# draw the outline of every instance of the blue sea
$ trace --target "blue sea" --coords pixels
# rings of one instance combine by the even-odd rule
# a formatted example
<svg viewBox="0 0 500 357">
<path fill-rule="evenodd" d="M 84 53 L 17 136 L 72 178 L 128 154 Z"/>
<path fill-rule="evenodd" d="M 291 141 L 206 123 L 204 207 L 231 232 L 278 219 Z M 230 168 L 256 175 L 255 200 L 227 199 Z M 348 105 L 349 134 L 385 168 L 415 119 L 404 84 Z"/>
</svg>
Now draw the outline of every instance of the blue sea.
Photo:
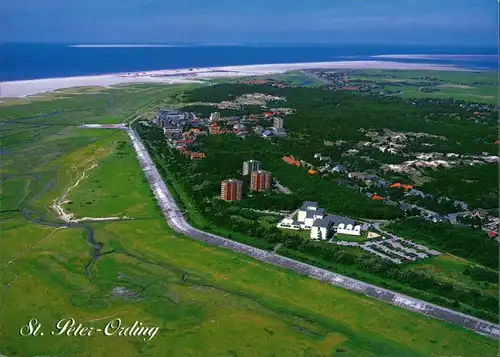
<svg viewBox="0 0 500 357">
<path fill-rule="evenodd" d="M 167 69 L 255 64 L 336 61 L 378 60 L 417 63 L 429 63 L 445 65 L 454 65 L 465 68 L 481 70 L 498 70 L 498 48 L 475 47 L 429 46 L 365 45 L 194 45 L 183 45 L 168 47 L 72 47 L 72 44 L 9 43 L 0 45 L 0 80 L 5 81 L 76 76 Z M 455 55 L 463 57 L 448 56 L 438 59 L 405 59 L 373 58 L 372 55 L 405 54 Z M 462 55 L 475 55 L 466 57 Z"/>
</svg>

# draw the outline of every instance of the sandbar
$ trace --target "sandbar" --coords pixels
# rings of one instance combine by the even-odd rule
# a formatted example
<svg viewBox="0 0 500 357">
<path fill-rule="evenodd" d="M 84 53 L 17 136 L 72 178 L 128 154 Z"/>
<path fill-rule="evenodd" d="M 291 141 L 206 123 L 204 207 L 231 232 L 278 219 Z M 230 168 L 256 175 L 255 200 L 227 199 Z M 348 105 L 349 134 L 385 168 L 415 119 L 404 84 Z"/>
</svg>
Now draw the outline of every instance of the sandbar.
<svg viewBox="0 0 500 357">
<path fill-rule="evenodd" d="M 413 59 L 436 60 L 455 60 L 488 59 L 494 59 L 498 57 L 496 55 L 486 54 L 388 54 L 386 55 L 374 55 L 370 57 L 373 58 L 399 59 Z"/>
</svg>

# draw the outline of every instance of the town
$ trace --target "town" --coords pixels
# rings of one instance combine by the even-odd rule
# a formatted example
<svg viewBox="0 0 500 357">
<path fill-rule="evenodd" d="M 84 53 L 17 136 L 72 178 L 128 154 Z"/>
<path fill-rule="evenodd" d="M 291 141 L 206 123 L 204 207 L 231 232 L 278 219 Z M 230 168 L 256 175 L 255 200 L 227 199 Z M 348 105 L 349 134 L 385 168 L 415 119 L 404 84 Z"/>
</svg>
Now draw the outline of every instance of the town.
<svg viewBox="0 0 500 357">
<path fill-rule="evenodd" d="M 373 200 L 378 200 L 387 205 L 397 207 L 411 216 L 418 216 L 435 223 L 444 222 L 456 225 L 466 225 L 472 221 L 479 221 L 483 229 L 489 237 L 499 239 L 498 230 L 500 218 L 493 216 L 483 209 L 472 209 L 464 202 L 444 196 L 437 197 L 414 188 L 412 185 L 399 182 L 391 182 L 373 173 L 351 171 L 340 162 L 336 162 L 331 158 L 316 152 L 312 163 L 290 156 L 283 156 L 283 161 L 288 164 L 304 168 L 308 175 L 335 175 L 337 184 L 357 191 Z M 199 136 L 230 134 L 243 139 L 254 134 L 263 138 L 277 138 L 286 136 L 283 117 L 294 112 L 292 108 L 280 108 L 249 115 L 224 117 L 218 112 L 212 112 L 207 118 L 201 118 L 196 113 L 183 111 L 178 109 L 160 109 L 152 123 L 163 129 L 164 134 L 171 148 L 177 150 L 192 160 L 204 159 L 206 154 L 197 142 Z M 260 163 L 256 160 L 251 160 L 243 164 L 243 176 L 251 176 L 250 191 L 264 192 L 273 187 L 285 194 L 289 194 L 290 190 L 280 184 L 279 180 L 269 172 L 260 170 Z M 409 135 L 387 131 L 382 136 L 372 132 L 364 132 L 372 140 L 360 143 L 361 147 L 371 147 L 397 154 L 405 147 Z M 225 107 L 257 104 L 265 108 L 265 104 L 270 101 L 287 101 L 282 97 L 276 97 L 256 93 L 241 96 L 234 101 L 223 102 Z M 448 165 L 453 162 L 454 157 L 450 154 L 446 155 L 434 155 L 430 153 L 421 156 L 419 161 L 409 161 L 406 168 L 415 171 L 412 167 L 435 165 Z M 229 178 L 221 183 L 221 191 L 226 193 L 220 197 L 225 201 L 241 200 L 243 181 Z M 444 203 L 456 208 L 453 213 L 442 214 L 417 204 L 418 200 L 431 200 L 440 204 Z M 471 165 L 476 164 L 499 162 L 499 156 L 467 156 L 461 155 L 461 161 Z M 360 150 L 350 149 L 347 154 L 355 155 Z M 387 169 L 396 170 L 402 169 L 393 165 Z M 145 126 L 150 124 L 146 121 L 141 121 Z M 233 187 L 240 187 L 237 192 Z"/>
</svg>

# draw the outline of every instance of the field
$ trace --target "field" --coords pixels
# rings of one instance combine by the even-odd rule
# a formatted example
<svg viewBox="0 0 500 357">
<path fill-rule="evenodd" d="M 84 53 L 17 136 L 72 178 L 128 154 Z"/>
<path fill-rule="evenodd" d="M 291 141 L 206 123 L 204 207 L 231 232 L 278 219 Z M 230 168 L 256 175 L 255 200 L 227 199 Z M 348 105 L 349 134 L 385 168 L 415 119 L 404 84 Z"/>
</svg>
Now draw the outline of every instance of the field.
<svg viewBox="0 0 500 357">
<path fill-rule="evenodd" d="M 369 299 L 231 252 L 206 246 L 176 234 L 167 225 L 154 200 L 124 133 L 111 130 L 78 129 L 80 123 L 110 123 L 130 120 L 161 105 L 173 94 L 187 87 L 151 86 L 127 86 L 103 91 L 99 94 L 69 94 L 68 98 L 0 106 L 2 153 L 2 191 L 0 257 L 2 291 L 0 295 L 0 354 L 7 356 L 63 355 L 68 356 L 351 356 L 496 356 L 496 341 L 449 324 Z M 96 331 L 92 337 L 50 336 L 55 324 L 62 318 L 73 318 L 79 323 L 100 328 L 117 317 L 129 327 L 135 320 L 161 329 L 153 339 L 145 342 L 138 337 L 104 336 Z M 77 218 L 127 216 L 135 219 L 65 224 L 58 220 L 51 206 L 65 193 L 70 202 L 61 205 Z M 18 330 L 34 317 L 43 324 L 44 337 L 21 337 Z"/>
<path fill-rule="evenodd" d="M 373 83 L 383 87 L 375 92 L 382 90 L 393 92 L 404 98 L 416 98 L 427 97 L 439 99 L 453 98 L 459 100 L 468 100 L 494 104 L 498 104 L 498 75 L 494 72 L 472 73 L 466 72 L 430 71 L 411 71 L 389 70 L 384 71 L 376 70 L 356 70 L 349 73 L 349 85 L 353 85 Z M 432 90 L 429 92 L 425 92 L 421 89 Z"/>
</svg>

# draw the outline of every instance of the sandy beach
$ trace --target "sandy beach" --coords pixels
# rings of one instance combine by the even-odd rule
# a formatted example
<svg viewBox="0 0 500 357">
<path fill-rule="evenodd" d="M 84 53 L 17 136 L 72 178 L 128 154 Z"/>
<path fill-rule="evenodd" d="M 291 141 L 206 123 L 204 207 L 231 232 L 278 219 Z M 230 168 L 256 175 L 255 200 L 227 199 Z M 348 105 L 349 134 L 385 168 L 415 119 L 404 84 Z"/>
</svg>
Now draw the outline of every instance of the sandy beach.
<svg viewBox="0 0 500 357">
<path fill-rule="evenodd" d="M 198 82 L 202 80 L 220 77 L 236 77 L 253 76 L 283 73 L 292 70 L 317 69 L 388 69 L 411 70 L 435 70 L 462 71 L 466 70 L 454 66 L 378 61 L 339 61 L 335 62 L 321 62 L 253 65 L 179 69 L 109 74 L 103 75 L 40 79 L 32 80 L 10 81 L 0 83 L 0 98 L 19 98 L 41 93 L 51 92 L 62 89 L 86 86 L 100 86 L 104 87 L 128 83 L 162 83 L 169 84 Z"/>
</svg>

